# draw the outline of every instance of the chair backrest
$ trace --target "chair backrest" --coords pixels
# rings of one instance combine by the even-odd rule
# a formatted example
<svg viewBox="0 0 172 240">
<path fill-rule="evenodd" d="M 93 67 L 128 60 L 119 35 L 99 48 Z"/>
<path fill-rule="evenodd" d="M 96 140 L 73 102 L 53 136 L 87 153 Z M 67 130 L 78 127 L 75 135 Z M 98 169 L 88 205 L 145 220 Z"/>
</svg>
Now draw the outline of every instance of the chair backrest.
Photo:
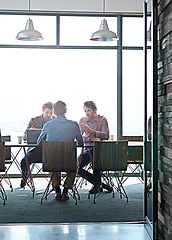
<svg viewBox="0 0 172 240">
<path fill-rule="evenodd" d="M 135 161 L 143 162 L 143 147 L 141 146 L 132 146 L 131 148 L 131 145 L 128 149 L 128 157 L 127 155 L 128 160 Z M 121 140 L 136 141 L 143 141 L 143 136 L 121 136 L 120 140 L 121 138 Z"/>
<path fill-rule="evenodd" d="M 5 170 L 5 164 L 4 151 L 4 142 L 0 142 L 0 172 L 4 172 Z"/>
<path fill-rule="evenodd" d="M 136 141 L 143 141 L 143 136 L 122 136 L 121 135 L 120 140 Z"/>
<path fill-rule="evenodd" d="M 11 147 L 5 147 L 5 151 L 4 149 L 5 153 L 4 152 L 5 155 L 5 160 L 11 160 Z M 5 135 L 7 136 L 1 136 L 2 140 L 2 141 L 6 142 L 10 142 L 11 140 L 11 136 L 9 135 Z"/>
<path fill-rule="evenodd" d="M 119 171 L 126 170 L 127 168 L 127 155 L 128 145 L 128 141 L 95 141 L 94 151 L 93 160 L 93 168 L 94 170 L 105 171 Z"/>
<path fill-rule="evenodd" d="M 43 171 L 52 172 L 76 172 L 77 164 L 76 146 L 76 142 L 57 142 L 47 141 L 43 141 L 42 144 L 42 155 L 43 167 Z"/>
<path fill-rule="evenodd" d="M 2 140 L 2 141 L 9 142 L 11 141 L 11 136 L 9 135 L 5 135 L 7 136 L 1 136 Z"/>
<path fill-rule="evenodd" d="M 5 147 L 5 151 L 4 149 L 5 153 L 4 152 L 5 156 L 4 154 L 5 157 L 5 160 L 11 160 L 11 147 Z"/>
<path fill-rule="evenodd" d="M 139 163 L 143 162 L 143 146 L 129 146 L 128 149 L 128 157 L 127 155 L 128 160 L 130 160 L 136 162 L 141 162 Z"/>
</svg>

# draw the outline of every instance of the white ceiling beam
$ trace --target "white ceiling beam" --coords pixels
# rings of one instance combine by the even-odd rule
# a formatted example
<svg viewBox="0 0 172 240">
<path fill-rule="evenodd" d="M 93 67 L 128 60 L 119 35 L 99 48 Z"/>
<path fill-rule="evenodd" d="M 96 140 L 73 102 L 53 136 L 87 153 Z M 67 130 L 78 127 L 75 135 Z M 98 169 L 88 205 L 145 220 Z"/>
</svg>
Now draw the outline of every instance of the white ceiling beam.
<svg viewBox="0 0 172 240">
<path fill-rule="evenodd" d="M 31 10 L 44 11 L 70 11 L 89 12 L 102 12 L 102 4 L 103 0 L 30 0 L 31 6 Z M 106 0 L 105 3 L 106 3 L 106 7 L 105 11 L 108 12 L 116 12 L 114 13 L 123 12 L 143 13 L 143 0 Z M 28 0 L 0 0 L 0 10 L 27 10 L 28 8 Z"/>
</svg>

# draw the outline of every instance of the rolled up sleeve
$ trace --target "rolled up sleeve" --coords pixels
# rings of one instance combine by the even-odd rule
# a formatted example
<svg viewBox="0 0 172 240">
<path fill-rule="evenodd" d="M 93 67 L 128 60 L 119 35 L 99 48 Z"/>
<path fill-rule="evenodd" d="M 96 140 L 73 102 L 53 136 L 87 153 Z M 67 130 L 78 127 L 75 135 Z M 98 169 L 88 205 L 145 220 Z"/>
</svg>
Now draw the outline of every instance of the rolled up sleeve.
<svg viewBox="0 0 172 240">
<path fill-rule="evenodd" d="M 101 131 L 96 131 L 96 138 L 99 138 L 103 140 L 108 140 L 109 138 L 109 129 L 108 122 L 106 118 L 102 118 L 101 121 L 101 129 L 102 127 Z"/>
</svg>

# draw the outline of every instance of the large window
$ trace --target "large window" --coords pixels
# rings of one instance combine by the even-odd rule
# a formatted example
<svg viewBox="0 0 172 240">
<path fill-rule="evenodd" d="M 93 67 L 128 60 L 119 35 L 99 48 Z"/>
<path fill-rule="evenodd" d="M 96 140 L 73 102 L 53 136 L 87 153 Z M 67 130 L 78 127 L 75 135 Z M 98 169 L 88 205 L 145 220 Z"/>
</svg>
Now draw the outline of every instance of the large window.
<svg viewBox="0 0 172 240">
<path fill-rule="evenodd" d="M 144 33 L 143 28 L 143 19 L 140 17 L 123 17 L 123 45 L 127 50 L 124 49 L 122 55 L 123 62 L 122 63 L 122 74 L 123 92 L 122 90 L 123 96 L 123 129 L 122 133 L 124 136 L 129 135 L 143 135 L 144 117 L 144 60 L 142 47 L 144 38 L 143 33 Z"/>
<path fill-rule="evenodd" d="M 143 18 L 133 17 L 124 17 L 123 20 L 123 45 L 126 46 L 143 46 L 144 35 L 142 34 L 144 33 L 143 28 Z"/>
<path fill-rule="evenodd" d="M 1 55 L 0 63 L 1 65 L 1 89 L 0 102 L 1 116 L 0 123 L 1 129 L 7 133 L 10 131 L 24 131 L 31 117 L 41 114 L 41 108 L 43 103 L 47 101 L 55 102 L 58 100 L 62 100 L 66 102 L 68 108 L 67 117 L 77 121 L 84 115 L 83 106 L 84 101 L 88 100 L 92 100 L 96 102 L 99 114 L 106 116 L 109 122 L 111 134 L 116 135 L 116 96 L 116 78 L 117 74 L 116 69 L 116 51 L 98 50 L 61 50 L 35 49 L 0 49 Z M 107 60 L 102 62 L 102 58 Z"/>
<path fill-rule="evenodd" d="M 0 35 L 0 44 L 4 44 L 23 45 L 27 45 L 29 41 L 19 41 L 15 39 L 18 32 L 19 32 L 25 29 L 25 27 L 28 17 L 27 15 L 23 16 L 24 15 L 0 15 L 0 30 L 1 28 Z M 31 16 L 32 22 L 33 20 L 34 29 L 41 32 L 43 35 L 44 40 L 42 41 L 34 41 L 29 42 L 29 45 L 55 45 L 56 43 L 56 17 L 54 16 Z"/>
<path fill-rule="evenodd" d="M 0 25 L 1 29 L 0 38 L 1 89 L 0 102 L 0 109 L 1 113 L 0 124 L 2 134 L 13 134 L 12 141 L 17 141 L 16 134 L 23 133 L 31 117 L 34 117 L 41 114 L 41 105 L 47 101 L 53 101 L 62 100 L 66 102 L 68 107 L 67 117 L 77 121 L 84 115 L 83 106 L 84 101 L 88 100 L 92 100 L 96 102 L 98 110 L 98 114 L 105 116 L 108 120 L 111 134 L 117 140 L 117 94 L 117 82 L 123 81 L 123 100 L 123 134 L 128 135 L 143 135 L 143 60 L 142 49 L 137 48 L 142 46 L 142 18 L 131 17 L 122 17 L 123 39 L 122 41 L 123 45 L 119 45 L 120 42 L 92 42 L 90 39 L 92 33 L 99 30 L 102 16 L 65 16 L 53 13 L 53 15 L 35 15 L 31 16 L 35 29 L 39 31 L 43 34 L 44 40 L 36 42 L 16 41 L 16 33 L 24 29 L 28 16 L 26 15 L 0 15 Z M 119 33 L 119 21 L 120 16 L 109 16 L 104 19 L 106 19 L 110 30 Z M 121 67 L 117 60 L 120 54 L 123 59 Z M 56 25 L 59 19 L 60 19 L 59 25 Z M 117 73 L 117 66 L 119 71 L 123 71 Z"/>
<path fill-rule="evenodd" d="M 100 42 L 90 41 L 91 35 L 95 32 L 99 30 L 100 25 L 103 18 L 101 17 L 77 17 L 62 16 L 60 19 L 61 28 L 60 29 L 60 44 L 62 45 L 89 46 L 116 46 L 118 41 Z M 105 18 L 108 23 L 109 30 L 116 32 L 117 32 L 117 17 L 107 17 Z"/>
<path fill-rule="evenodd" d="M 144 83 L 143 60 L 143 51 L 133 50 L 127 51 L 129 50 L 124 50 L 123 53 L 123 135 L 125 136 L 136 135 L 143 135 L 144 113 L 143 108 L 144 110 Z"/>
</svg>

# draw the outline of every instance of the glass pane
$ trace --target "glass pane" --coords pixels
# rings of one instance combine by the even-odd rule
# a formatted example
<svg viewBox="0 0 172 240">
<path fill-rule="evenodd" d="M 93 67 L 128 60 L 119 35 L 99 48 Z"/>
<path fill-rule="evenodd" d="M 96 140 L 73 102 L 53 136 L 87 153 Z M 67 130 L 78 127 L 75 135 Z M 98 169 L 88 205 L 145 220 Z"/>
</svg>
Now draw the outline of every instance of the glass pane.
<svg viewBox="0 0 172 240">
<path fill-rule="evenodd" d="M 134 51 L 123 51 L 123 134 L 124 136 L 135 135 L 139 135 L 143 136 L 143 131 L 144 111 L 144 84 L 143 79 L 144 81 L 143 66 L 143 51 L 140 51 L 136 50 Z"/>
<path fill-rule="evenodd" d="M 147 94 L 146 104 L 146 108 L 145 110 L 147 115 L 147 119 L 145 119 L 145 123 L 147 127 L 147 132 L 145 132 L 145 142 L 146 152 L 144 158 L 144 177 L 145 177 L 144 181 L 145 187 L 144 204 L 146 208 L 145 209 L 145 219 L 148 220 L 145 225 L 148 232 L 151 237 L 152 240 L 153 238 L 153 232 L 154 232 L 156 236 L 156 229 L 153 230 L 153 225 L 155 226 L 155 224 L 153 224 L 153 218 L 157 216 L 153 216 L 153 208 L 155 207 L 156 208 L 153 203 L 157 204 L 153 200 L 155 196 L 152 194 L 156 193 L 152 191 L 153 187 L 153 177 L 157 176 L 157 174 L 153 174 L 153 171 L 157 171 L 154 169 L 152 169 L 154 156 L 155 156 L 155 151 L 153 151 L 154 140 L 153 135 L 153 116 L 154 118 L 153 109 L 153 104 L 154 98 L 153 100 L 154 95 L 153 90 L 153 50 L 152 45 L 153 43 L 151 33 L 152 22 L 151 9 L 152 1 L 146 1 L 144 7 L 145 11 L 147 8 L 147 12 L 144 11 L 145 16 L 147 21 L 147 29 L 144 30 L 147 35 L 147 46 L 149 46 L 152 48 L 147 49 L 147 53 L 145 65 L 146 72 L 147 74 L 145 80 L 147 84 L 146 92 Z M 155 222 L 157 221 L 154 218 Z"/>
<path fill-rule="evenodd" d="M 104 42 L 100 42 L 92 41 L 90 39 L 92 34 L 97 31 L 99 30 L 101 22 L 103 18 L 104 17 L 79 17 L 61 16 L 60 19 L 60 25 L 61 23 L 60 32 L 60 44 L 63 45 L 69 45 L 90 46 L 115 46 L 117 45 L 117 41 Z M 117 33 L 117 18 L 115 17 L 107 17 L 105 18 L 108 24 L 109 30 L 114 32 Z"/>
<path fill-rule="evenodd" d="M 1 67 L 1 79 L 3 82 L 1 86 L 0 105 L 1 113 L 0 123 L 2 134 L 13 134 L 12 141 L 17 141 L 16 132 L 24 132 L 31 117 L 35 117 L 41 114 L 41 110 L 42 104 L 48 101 L 55 102 L 59 100 L 65 101 L 68 107 L 67 118 L 79 121 L 80 118 L 85 115 L 83 109 L 83 103 L 88 100 L 93 100 L 97 105 L 97 113 L 104 116 L 108 119 L 111 134 L 116 136 L 116 97 L 117 93 L 116 88 L 116 78 L 117 74 L 116 65 L 116 50 L 111 51 L 107 50 L 65 50 L 31 49 L 0 49 L 1 53 L 0 63 Z M 102 65 L 102 59 L 105 60 Z"/>
<path fill-rule="evenodd" d="M 19 32 L 25 29 L 25 26 L 28 18 L 27 14 L 26 16 L 20 15 L 21 16 L 15 15 L 0 15 L 0 30 L 1 28 L 0 35 L 0 44 L 4 44 L 25 45 L 55 45 L 56 43 L 56 17 L 54 16 L 31 16 L 32 22 L 33 20 L 34 29 L 42 33 L 44 40 L 36 41 L 23 41 L 17 40 L 15 39 L 18 32 Z"/>
<path fill-rule="evenodd" d="M 143 22 L 143 18 L 139 17 L 140 18 L 132 17 L 126 17 L 124 18 L 123 19 L 123 45 L 126 46 L 143 46 L 144 37 Z"/>
<path fill-rule="evenodd" d="M 153 124 L 153 70 L 152 72 L 153 66 L 153 60 L 152 49 L 148 49 L 147 52 L 147 155 L 146 164 L 147 170 L 146 174 L 147 178 L 146 187 L 147 185 L 146 191 L 147 189 L 147 195 L 145 196 L 147 199 L 147 215 L 151 223 L 152 223 L 153 217 L 153 205 L 152 186 L 152 170 L 153 172 L 152 165 L 152 161 L 153 161 L 152 157 L 153 141 L 152 142 L 153 130 L 152 126 Z M 150 41 L 149 44 L 151 43 Z"/>
</svg>

